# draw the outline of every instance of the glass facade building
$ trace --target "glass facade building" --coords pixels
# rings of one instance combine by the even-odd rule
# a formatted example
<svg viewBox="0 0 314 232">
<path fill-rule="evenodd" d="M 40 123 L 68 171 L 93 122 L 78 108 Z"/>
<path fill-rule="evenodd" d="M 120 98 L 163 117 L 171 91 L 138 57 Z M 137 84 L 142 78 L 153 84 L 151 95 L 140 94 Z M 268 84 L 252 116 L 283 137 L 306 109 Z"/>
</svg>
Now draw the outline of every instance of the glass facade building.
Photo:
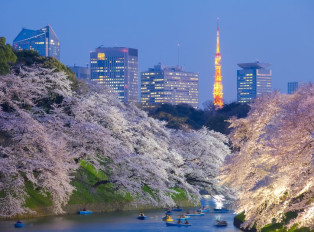
<svg viewBox="0 0 314 232">
<path fill-rule="evenodd" d="M 90 64 L 91 80 L 107 86 L 111 87 L 112 90 L 118 94 L 119 100 L 125 103 L 133 102 L 136 103 L 138 102 L 138 51 L 137 49 L 122 47 L 99 47 L 95 49 L 95 51 L 90 53 Z"/>
<path fill-rule="evenodd" d="M 181 104 L 185 103 L 190 105 L 195 108 L 198 108 L 198 95 L 199 91 L 198 86 L 198 82 L 199 78 L 197 73 L 189 72 L 184 71 L 182 67 L 178 66 L 163 66 L 159 64 L 151 68 L 147 71 L 141 73 L 141 103 L 142 107 L 147 108 L 152 108 L 157 105 L 167 103 L 174 105 Z"/>
<path fill-rule="evenodd" d="M 263 94 L 272 92 L 272 72 L 270 69 L 266 69 L 270 64 L 256 62 L 252 63 L 242 63 L 237 65 L 243 69 L 237 71 L 237 101 L 240 103 L 247 103 L 260 96 Z"/>
<path fill-rule="evenodd" d="M 23 28 L 22 30 L 13 41 L 13 47 L 18 50 L 24 50 L 24 49 L 37 51 L 41 56 L 52 57 L 56 57 L 59 61 L 60 57 L 60 42 L 54 31 L 52 29 L 50 25 L 47 26 L 38 30 L 32 30 Z"/>
<path fill-rule="evenodd" d="M 86 67 L 79 66 L 73 65 L 75 66 L 69 66 L 69 67 L 75 74 L 78 79 L 86 80 L 90 80 L 90 70 L 88 66 Z"/>
<path fill-rule="evenodd" d="M 298 89 L 299 88 L 305 85 L 305 83 L 301 82 L 288 82 L 288 94 L 291 94 L 295 93 Z"/>
</svg>

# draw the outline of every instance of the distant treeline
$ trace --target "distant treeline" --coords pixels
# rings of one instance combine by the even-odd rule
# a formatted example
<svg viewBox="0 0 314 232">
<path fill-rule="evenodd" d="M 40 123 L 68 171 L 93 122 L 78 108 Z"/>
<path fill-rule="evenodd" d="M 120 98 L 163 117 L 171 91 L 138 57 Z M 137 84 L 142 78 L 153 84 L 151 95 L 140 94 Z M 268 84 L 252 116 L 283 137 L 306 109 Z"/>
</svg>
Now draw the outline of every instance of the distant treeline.
<svg viewBox="0 0 314 232">
<path fill-rule="evenodd" d="M 148 112 L 149 116 L 161 120 L 168 122 L 167 123 L 166 127 L 176 129 L 186 129 L 188 128 L 197 130 L 205 126 L 209 129 L 220 132 L 224 134 L 229 134 L 230 132 L 229 126 L 230 124 L 227 120 L 233 117 L 242 118 L 246 117 L 250 109 L 249 104 L 242 104 L 234 102 L 232 103 L 226 104 L 220 109 L 215 110 L 212 106 L 205 110 L 195 109 L 187 104 L 172 105 L 168 104 L 164 104 L 160 105 L 153 109 Z"/>
</svg>

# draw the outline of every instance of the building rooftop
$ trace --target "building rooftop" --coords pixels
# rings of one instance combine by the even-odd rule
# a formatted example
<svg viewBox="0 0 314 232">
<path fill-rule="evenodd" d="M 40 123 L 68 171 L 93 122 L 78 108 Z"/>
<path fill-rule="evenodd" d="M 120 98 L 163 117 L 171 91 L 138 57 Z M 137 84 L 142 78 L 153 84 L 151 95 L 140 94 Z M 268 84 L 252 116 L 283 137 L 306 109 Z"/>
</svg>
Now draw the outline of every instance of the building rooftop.
<svg viewBox="0 0 314 232">
<path fill-rule="evenodd" d="M 169 66 L 163 65 L 160 63 L 156 65 L 155 64 L 154 68 L 150 68 L 147 70 L 152 71 L 166 71 L 181 72 L 185 72 L 184 68 L 181 66 Z"/>
<path fill-rule="evenodd" d="M 266 63 L 260 63 L 258 60 L 257 62 L 247 63 L 242 63 L 238 64 L 238 66 L 244 69 L 259 69 L 264 68 L 264 69 L 270 66 L 272 64 Z"/>
<path fill-rule="evenodd" d="M 30 39 L 35 37 L 40 36 L 47 33 L 53 33 L 54 36 L 57 37 L 51 26 L 48 24 L 47 26 L 42 28 L 38 30 L 34 30 L 30 29 L 22 28 L 21 32 L 17 35 L 13 42 L 17 42 Z"/>
</svg>

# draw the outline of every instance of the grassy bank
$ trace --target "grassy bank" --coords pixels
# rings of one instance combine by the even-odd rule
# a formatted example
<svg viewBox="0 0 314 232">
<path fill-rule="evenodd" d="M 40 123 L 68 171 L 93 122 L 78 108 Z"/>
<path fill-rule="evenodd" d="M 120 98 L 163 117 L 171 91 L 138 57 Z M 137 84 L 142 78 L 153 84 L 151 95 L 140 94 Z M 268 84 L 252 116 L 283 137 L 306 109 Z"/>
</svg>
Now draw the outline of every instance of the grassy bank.
<svg viewBox="0 0 314 232">
<path fill-rule="evenodd" d="M 298 229 L 296 224 L 294 225 L 289 229 L 287 229 L 286 225 L 293 219 L 297 217 L 297 212 L 286 212 L 284 220 L 280 223 L 272 223 L 265 226 L 261 229 L 261 232 L 313 232 L 308 228 L 302 227 Z M 234 221 L 234 225 L 239 228 L 242 229 L 239 225 L 245 221 L 245 213 L 243 212 L 239 214 L 235 216 Z M 249 230 L 247 229 L 243 229 L 243 231 L 252 232 L 256 231 L 256 229 L 254 226 L 253 228 Z"/>
<path fill-rule="evenodd" d="M 148 209 L 157 208 L 156 206 L 150 205 L 137 205 L 133 204 L 134 200 L 129 193 L 122 194 L 121 192 L 117 191 L 116 186 L 112 183 L 108 182 L 108 177 L 104 172 L 96 170 L 93 166 L 86 162 L 82 161 L 81 166 L 74 175 L 74 179 L 71 183 L 76 189 L 72 194 L 68 204 L 63 208 L 67 214 L 71 214 L 75 213 L 83 208 L 87 208 L 96 212 L 103 212 L 123 210 Z M 23 215 L 26 217 L 31 217 L 51 215 L 53 214 L 52 209 L 52 201 L 49 193 L 43 194 L 40 193 L 39 189 L 34 189 L 33 185 L 29 181 L 26 185 L 26 190 L 29 196 L 26 200 L 25 206 L 36 212 L 36 214 Z M 190 202 L 189 202 L 186 194 L 182 189 L 174 188 L 177 193 L 172 195 L 172 197 L 179 206 L 186 207 L 195 206 Z M 144 186 L 142 190 L 150 194 L 154 197 L 154 194 L 148 186 Z"/>
</svg>

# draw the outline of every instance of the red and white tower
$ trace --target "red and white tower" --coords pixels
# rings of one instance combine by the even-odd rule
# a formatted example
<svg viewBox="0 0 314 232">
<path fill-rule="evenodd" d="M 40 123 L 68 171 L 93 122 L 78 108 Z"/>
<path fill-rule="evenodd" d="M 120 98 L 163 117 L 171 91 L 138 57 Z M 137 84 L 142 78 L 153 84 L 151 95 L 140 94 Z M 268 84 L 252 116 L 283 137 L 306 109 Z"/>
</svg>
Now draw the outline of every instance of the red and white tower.
<svg viewBox="0 0 314 232">
<path fill-rule="evenodd" d="M 223 89 L 221 71 L 221 57 L 219 43 L 219 18 L 217 18 L 217 44 L 215 58 L 215 81 L 213 91 L 213 104 L 219 108 L 222 108 L 223 106 Z"/>
</svg>

